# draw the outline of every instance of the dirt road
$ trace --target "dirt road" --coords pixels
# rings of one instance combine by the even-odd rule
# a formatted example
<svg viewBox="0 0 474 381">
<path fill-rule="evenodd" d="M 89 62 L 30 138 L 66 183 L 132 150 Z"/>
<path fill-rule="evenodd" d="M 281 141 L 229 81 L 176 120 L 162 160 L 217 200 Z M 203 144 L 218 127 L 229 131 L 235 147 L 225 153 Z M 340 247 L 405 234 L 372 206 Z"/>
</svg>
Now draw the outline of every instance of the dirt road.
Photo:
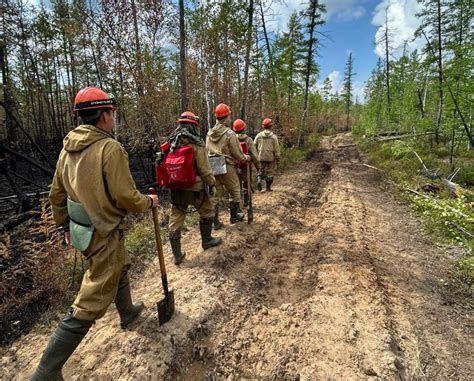
<svg viewBox="0 0 474 381">
<path fill-rule="evenodd" d="M 345 134 L 324 138 L 320 146 L 310 157 L 276 179 L 274 192 L 255 195 L 255 222 L 250 227 L 246 224 L 226 225 L 226 229 L 218 233 L 225 241 L 221 247 L 202 252 L 195 228 L 184 237 L 184 246 L 189 258 L 179 269 L 169 263 L 171 285 L 175 288 L 177 312 L 171 322 L 159 328 L 154 305 L 162 295 L 156 264 L 134 288 L 135 294 L 143 298 L 148 308 L 131 331 L 121 331 L 113 308 L 91 331 L 65 367 L 65 377 L 72 379 L 179 379 L 183 380 L 218 379 L 294 379 L 315 380 L 410 379 L 469 380 L 474 376 L 472 300 L 467 289 L 450 276 L 450 254 L 438 248 L 422 234 L 420 225 L 406 207 L 391 196 L 379 172 L 363 165 L 356 147 L 350 146 L 351 137 Z M 50 331 L 41 334 L 30 334 L 19 340 L 2 357 L 2 379 L 23 378 L 31 375 L 48 338 Z"/>
</svg>

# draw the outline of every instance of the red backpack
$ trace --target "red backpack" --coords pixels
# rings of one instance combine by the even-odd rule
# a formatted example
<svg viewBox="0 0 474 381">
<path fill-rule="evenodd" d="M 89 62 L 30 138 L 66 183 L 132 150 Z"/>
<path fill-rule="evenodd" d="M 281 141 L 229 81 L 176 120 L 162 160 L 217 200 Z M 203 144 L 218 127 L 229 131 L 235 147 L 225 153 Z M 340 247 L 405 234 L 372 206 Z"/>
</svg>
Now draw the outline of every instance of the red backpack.
<svg viewBox="0 0 474 381">
<path fill-rule="evenodd" d="M 249 153 L 247 145 L 245 141 L 240 141 L 240 146 L 242 151 L 246 156 Z M 247 164 L 247 162 L 245 161 L 239 161 L 237 164 L 238 167 L 241 168 L 245 168 Z"/>
<path fill-rule="evenodd" d="M 188 145 L 184 145 L 175 149 L 173 152 L 169 152 L 159 165 L 156 166 L 156 179 L 158 184 L 162 187 L 166 187 L 170 189 L 186 189 L 192 187 L 196 182 L 197 173 L 194 164 L 193 148 Z"/>
</svg>

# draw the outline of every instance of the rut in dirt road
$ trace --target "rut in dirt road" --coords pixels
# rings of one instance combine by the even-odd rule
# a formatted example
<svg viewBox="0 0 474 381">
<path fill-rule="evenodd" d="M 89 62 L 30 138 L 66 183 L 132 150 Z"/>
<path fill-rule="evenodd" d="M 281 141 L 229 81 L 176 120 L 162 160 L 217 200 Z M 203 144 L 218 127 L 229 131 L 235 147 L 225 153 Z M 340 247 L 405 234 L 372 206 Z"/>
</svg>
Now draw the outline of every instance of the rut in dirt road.
<svg viewBox="0 0 474 381">
<path fill-rule="evenodd" d="M 143 299 L 148 307 L 138 323 L 129 331 L 120 331 L 115 311 L 111 311 L 99 321 L 64 368 L 65 378 L 136 379 L 325 379 L 471 379 L 474 371 L 470 356 L 473 344 L 471 307 L 467 290 L 453 280 L 448 288 L 440 279 L 449 279 L 447 272 L 451 265 L 445 254 L 420 235 L 419 224 L 402 204 L 396 202 L 386 190 L 381 174 L 363 165 L 357 149 L 347 134 L 323 138 L 322 145 L 304 160 L 275 179 L 274 192 L 255 194 L 255 222 L 250 226 L 243 223 L 228 225 L 216 234 L 223 237 L 224 245 L 202 252 L 195 228 L 184 237 L 183 244 L 189 258 L 179 269 L 169 264 L 169 280 L 176 292 L 176 311 L 172 321 L 159 328 L 154 307 L 161 294 L 157 264 L 151 267 L 133 293 Z M 24 378 L 32 374 L 48 336 L 44 334 L 28 334 L 3 355 L 3 379 Z M 165 256 L 172 257 L 167 246 Z"/>
</svg>

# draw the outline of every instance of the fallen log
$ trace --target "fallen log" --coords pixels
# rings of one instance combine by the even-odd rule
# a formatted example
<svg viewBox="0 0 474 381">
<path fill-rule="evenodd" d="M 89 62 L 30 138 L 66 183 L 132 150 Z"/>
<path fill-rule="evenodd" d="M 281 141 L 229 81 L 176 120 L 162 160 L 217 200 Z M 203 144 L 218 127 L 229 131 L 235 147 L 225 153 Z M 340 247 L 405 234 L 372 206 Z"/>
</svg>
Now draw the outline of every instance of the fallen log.
<svg viewBox="0 0 474 381">
<path fill-rule="evenodd" d="M 0 225 L 0 231 L 8 231 L 30 219 L 36 215 L 38 215 L 39 211 L 35 210 L 30 210 L 26 212 L 15 216 L 9 219 L 4 223 Z"/>
<path fill-rule="evenodd" d="M 437 133 L 435 132 L 423 132 L 425 133 L 410 134 L 406 134 L 393 136 L 383 137 L 375 137 L 375 140 L 379 141 L 377 142 L 382 142 L 395 140 L 402 139 L 410 138 L 414 137 L 432 135 Z"/>
<path fill-rule="evenodd" d="M 43 185 L 41 185 L 29 179 L 14 171 L 10 171 L 10 173 L 14 175 L 25 182 L 26 182 L 37 187 L 37 188 L 42 189 L 46 191 L 48 190 L 48 187 Z"/>
<path fill-rule="evenodd" d="M 25 161 L 39 169 L 49 176 L 52 179 L 54 175 L 54 171 L 43 166 L 39 164 L 34 160 L 29 157 L 18 152 L 0 143 L 0 151 L 2 150 Z"/>
<path fill-rule="evenodd" d="M 457 196 L 459 191 L 463 190 L 463 188 L 457 184 L 452 181 L 452 178 L 456 175 L 459 170 L 454 171 L 452 175 L 449 176 L 449 178 L 445 178 L 441 177 L 438 173 L 428 169 L 426 165 L 420 155 L 415 151 L 409 147 L 414 154 L 420 162 L 421 166 L 420 172 L 426 177 L 430 179 L 436 180 L 440 180 L 442 184 L 446 186 L 452 193 L 453 195 Z"/>
<path fill-rule="evenodd" d="M 27 193 L 25 195 L 28 197 L 33 197 L 47 195 L 49 194 L 49 191 L 45 191 L 41 192 Z M 18 197 L 18 195 L 8 195 L 10 196 L 6 196 L 0 197 L 0 201 L 3 201 L 17 199 Z"/>
</svg>

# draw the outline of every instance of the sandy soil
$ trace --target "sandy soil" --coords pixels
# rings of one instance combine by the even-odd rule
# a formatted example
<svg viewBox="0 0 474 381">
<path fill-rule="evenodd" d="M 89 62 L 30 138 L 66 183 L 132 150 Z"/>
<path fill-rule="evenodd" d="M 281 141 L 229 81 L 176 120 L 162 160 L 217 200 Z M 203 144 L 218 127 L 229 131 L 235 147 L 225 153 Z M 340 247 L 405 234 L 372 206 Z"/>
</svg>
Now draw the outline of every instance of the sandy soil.
<svg viewBox="0 0 474 381">
<path fill-rule="evenodd" d="M 406 379 L 470 380 L 474 377 L 472 293 L 451 275 L 454 249 L 436 247 L 422 231 L 420 224 L 403 204 L 395 199 L 378 171 L 365 166 L 349 135 L 341 134 L 324 138 L 320 147 L 305 160 L 276 178 L 274 192 L 255 194 L 255 223 L 230 225 L 226 219 L 226 229 L 217 233 L 224 238 L 223 246 L 205 251 L 201 249 L 196 227 L 187 233 L 183 241 L 189 259 L 179 268 L 168 262 L 169 280 L 175 291 L 177 309 L 172 320 L 163 326 L 158 325 L 155 304 L 163 296 L 156 262 L 134 287 L 134 294 L 143 299 L 148 307 L 131 330 L 121 332 L 114 307 L 96 324 L 64 368 L 66 379 L 178 379 L 182 380 L 243 379 L 333 380 Z M 2 352 L 0 379 L 24 379 L 31 375 L 54 327 L 50 326 L 44 334 L 30 333 Z M 164 251 L 170 259 L 169 245 Z"/>
</svg>

